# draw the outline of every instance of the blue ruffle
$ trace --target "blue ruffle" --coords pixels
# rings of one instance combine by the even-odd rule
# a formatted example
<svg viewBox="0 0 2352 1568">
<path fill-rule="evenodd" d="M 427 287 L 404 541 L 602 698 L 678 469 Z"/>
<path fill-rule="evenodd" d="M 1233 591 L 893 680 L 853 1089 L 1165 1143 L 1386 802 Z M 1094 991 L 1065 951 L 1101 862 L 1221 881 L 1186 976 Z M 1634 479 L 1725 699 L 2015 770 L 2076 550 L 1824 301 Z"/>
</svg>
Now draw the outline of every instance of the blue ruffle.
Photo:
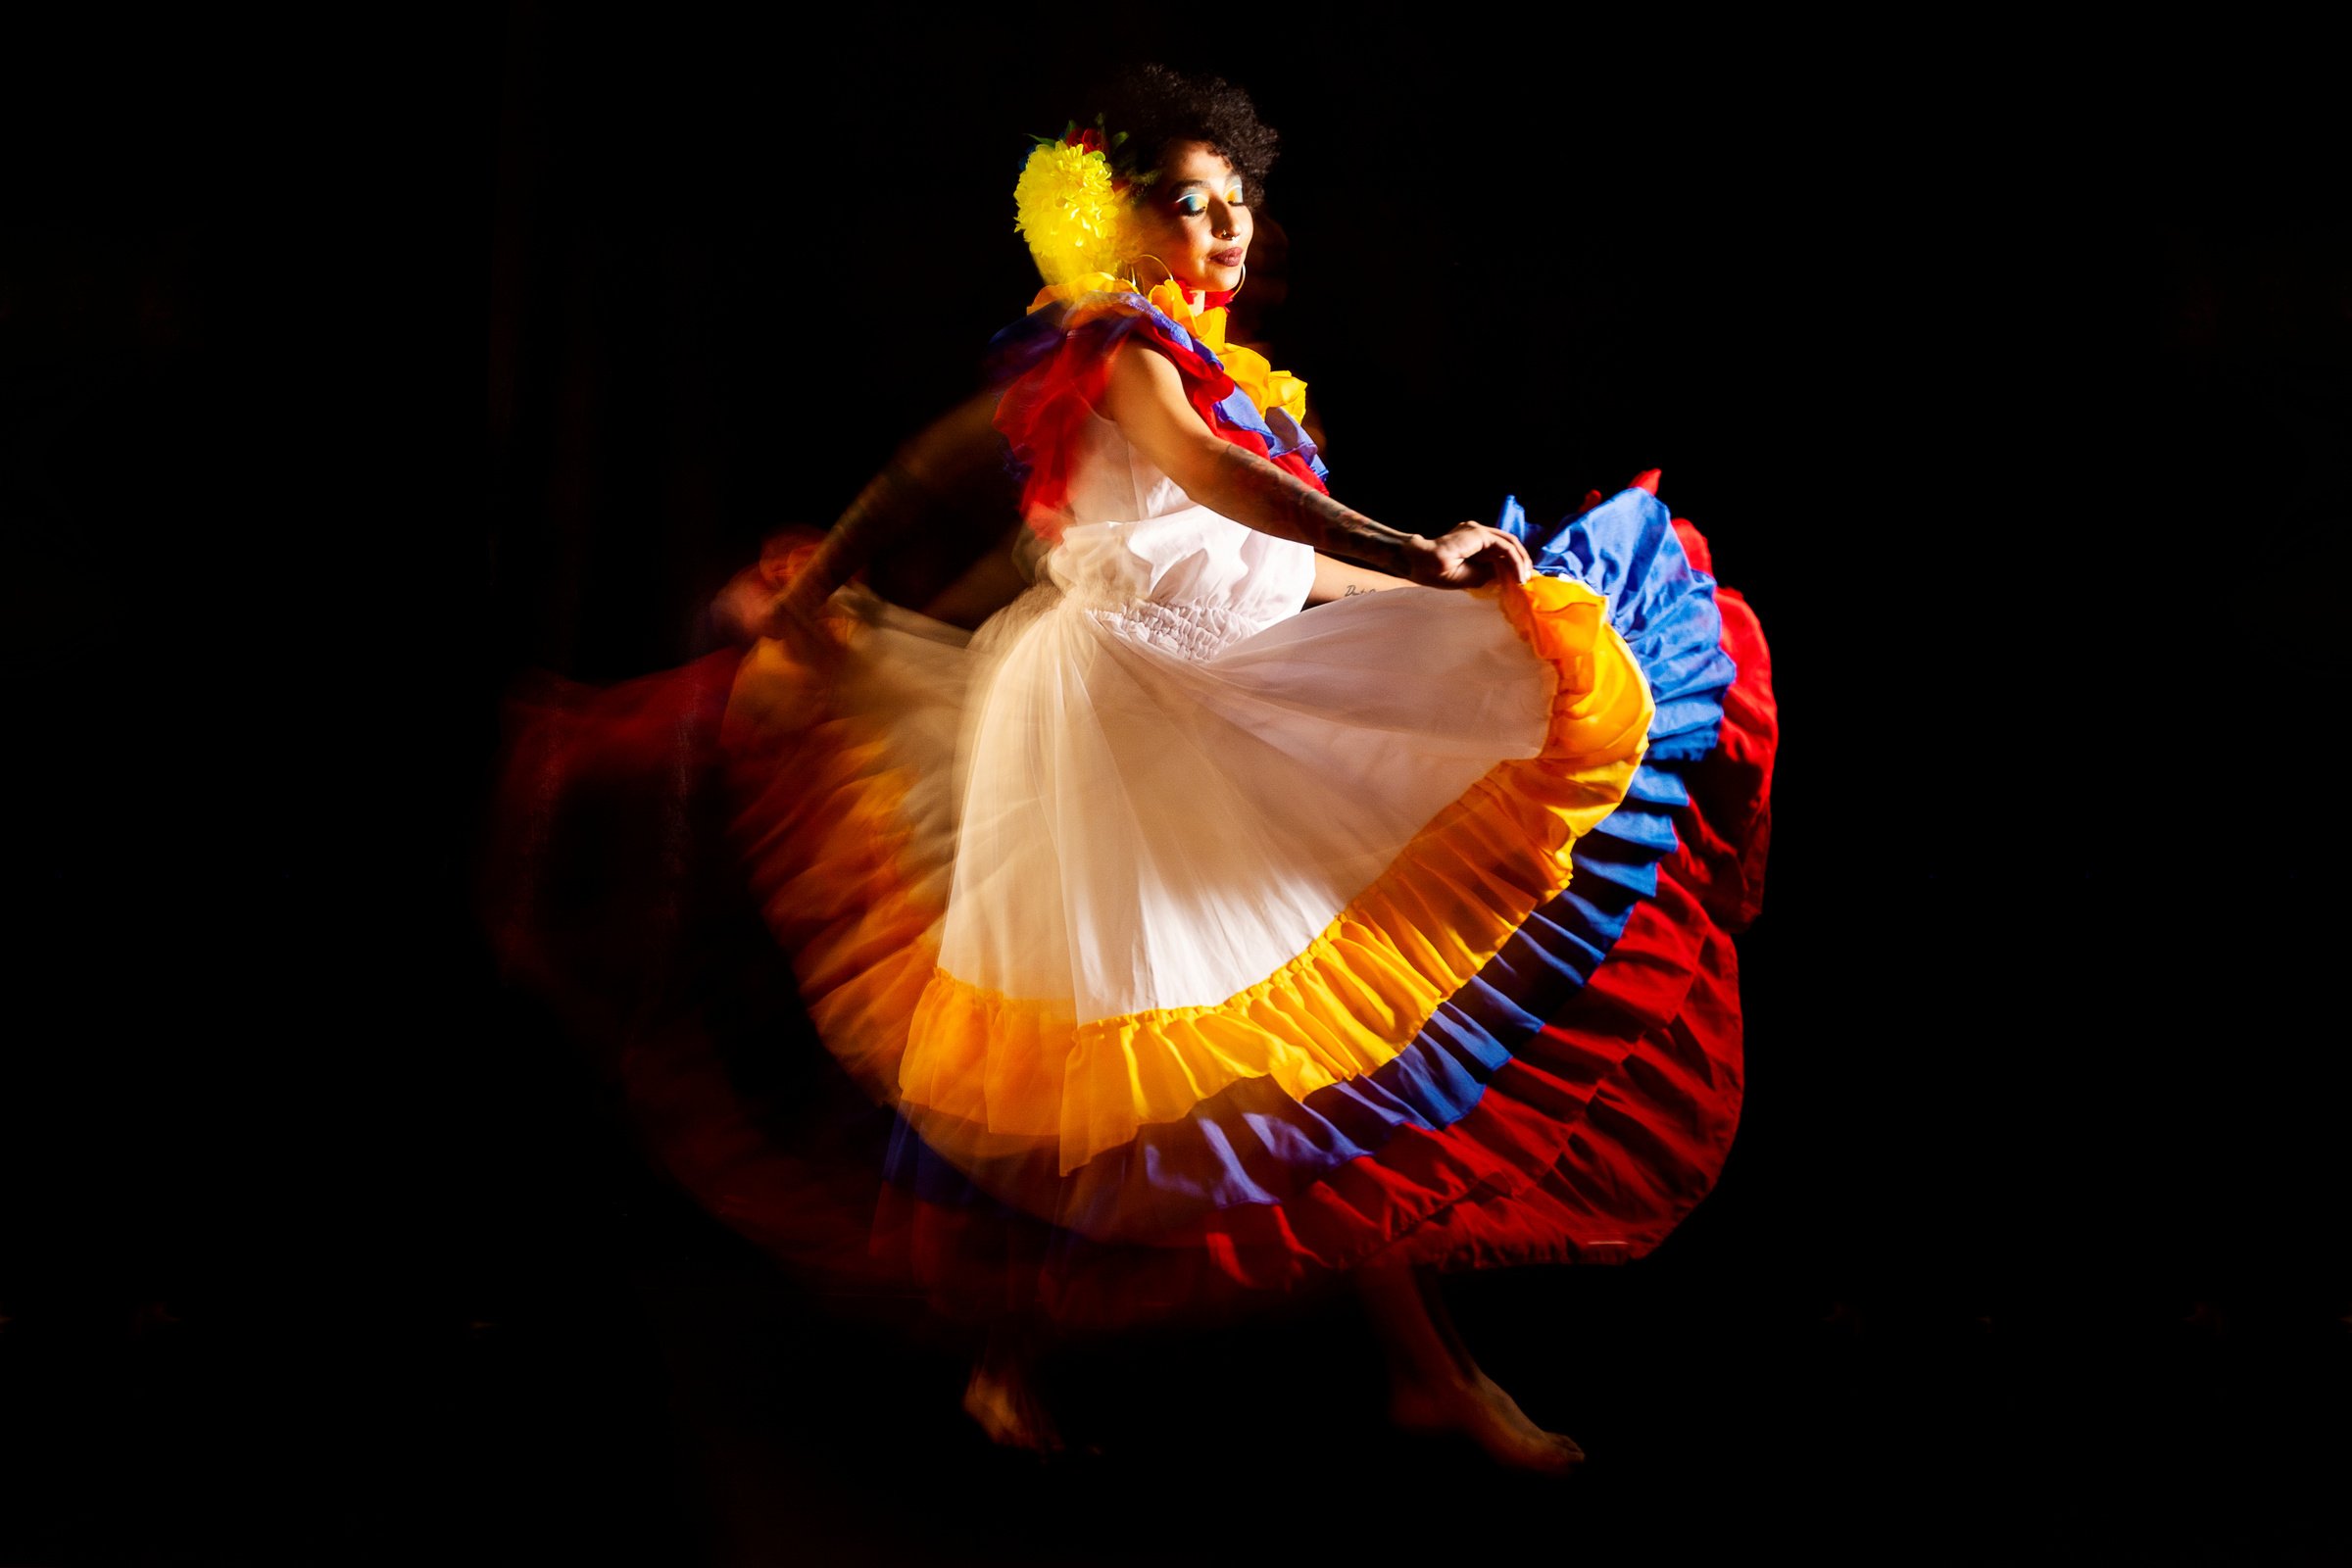
<svg viewBox="0 0 2352 1568">
<path fill-rule="evenodd" d="M 1270 455 L 1278 458 L 1295 452 L 1300 454 L 1318 478 L 1328 479 L 1328 470 L 1310 437 L 1285 410 L 1277 409 L 1264 416 L 1239 386 L 1216 407 L 1217 415 L 1224 422 L 1258 434 L 1267 444 Z"/>
</svg>

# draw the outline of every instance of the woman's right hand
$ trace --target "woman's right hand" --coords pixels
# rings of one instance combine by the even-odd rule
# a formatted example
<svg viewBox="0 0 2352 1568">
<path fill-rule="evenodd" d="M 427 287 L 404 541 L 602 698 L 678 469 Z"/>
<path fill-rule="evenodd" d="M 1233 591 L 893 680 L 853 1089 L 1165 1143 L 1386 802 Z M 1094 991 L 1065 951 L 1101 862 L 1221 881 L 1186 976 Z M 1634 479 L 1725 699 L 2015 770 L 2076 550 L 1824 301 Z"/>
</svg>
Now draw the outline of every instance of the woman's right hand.
<svg viewBox="0 0 2352 1568">
<path fill-rule="evenodd" d="M 1422 541 L 1422 547 L 1414 550 L 1407 576 L 1416 583 L 1443 588 L 1466 588 L 1507 577 L 1524 583 L 1535 571 L 1524 545 L 1514 536 L 1495 528 L 1466 520 L 1436 539 Z"/>
</svg>

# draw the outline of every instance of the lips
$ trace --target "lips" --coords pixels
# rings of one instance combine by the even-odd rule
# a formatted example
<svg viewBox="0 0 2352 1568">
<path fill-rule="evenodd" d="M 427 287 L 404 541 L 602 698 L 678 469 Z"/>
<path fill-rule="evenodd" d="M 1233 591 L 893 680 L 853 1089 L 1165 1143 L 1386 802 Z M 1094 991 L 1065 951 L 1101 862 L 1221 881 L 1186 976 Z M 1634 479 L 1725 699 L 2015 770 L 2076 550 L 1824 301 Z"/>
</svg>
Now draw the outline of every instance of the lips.
<svg viewBox="0 0 2352 1568">
<path fill-rule="evenodd" d="M 1240 265 L 1246 253 L 1242 247 L 1236 246 L 1210 255 L 1208 259 L 1212 264 L 1222 267 L 1234 267 Z"/>
</svg>

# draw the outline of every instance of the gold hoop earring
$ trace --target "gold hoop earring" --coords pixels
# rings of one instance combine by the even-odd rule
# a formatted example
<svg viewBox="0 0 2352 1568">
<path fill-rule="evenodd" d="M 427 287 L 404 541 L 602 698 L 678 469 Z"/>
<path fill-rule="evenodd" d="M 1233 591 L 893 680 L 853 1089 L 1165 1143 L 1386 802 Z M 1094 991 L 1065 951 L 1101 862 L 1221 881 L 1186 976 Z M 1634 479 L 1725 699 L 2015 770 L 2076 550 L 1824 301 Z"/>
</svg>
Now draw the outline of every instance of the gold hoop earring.
<svg viewBox="0 0 2352 1568">
<path fill-rule="evenodd" d="M 1127 279 L 1140 294 L 1158 284 L 1145 284 L 1138 273 L 1137 263 L 1147 261 L 1151 262 L 1160 267 L 1162 275 L 1158 282 L 1171 281 L 1174 276 L 1172 269 L 1163 261 L 1155 256 L 1144 254 L 1128 259 L 1125 265 Z"/>
<path fill-rule="evenodd" d="M 1227 303 L 1229 307 L 1234 298 L 1238 295 L 1246 284 L 1248 273 L 1246 258 L 1241 264 L 1241 277 L 1237 282 L 1234 289 L 1227 294 Z"/>
</svg>

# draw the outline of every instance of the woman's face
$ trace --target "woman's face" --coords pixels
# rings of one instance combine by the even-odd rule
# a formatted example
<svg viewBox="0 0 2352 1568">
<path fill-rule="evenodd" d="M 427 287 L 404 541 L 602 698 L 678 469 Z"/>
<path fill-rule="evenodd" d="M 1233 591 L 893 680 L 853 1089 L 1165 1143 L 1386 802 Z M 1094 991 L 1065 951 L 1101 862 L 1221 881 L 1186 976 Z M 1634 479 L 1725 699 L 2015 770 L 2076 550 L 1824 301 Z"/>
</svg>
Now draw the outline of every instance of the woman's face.
<svg viewBox="0 0 2352 1568">
<path fill-rule="evenodd" d="M 1240 173 L 1206 143 L 1192 141 L 1171 144 L 1161 165 L 1160 177 L 1145 189 L 1139 213 L 1145 253 L 1162 261 L 1186 288 L 1221 292 L 1239 288 L 1251 233 L 1251 219 Z"/>
</svg>

